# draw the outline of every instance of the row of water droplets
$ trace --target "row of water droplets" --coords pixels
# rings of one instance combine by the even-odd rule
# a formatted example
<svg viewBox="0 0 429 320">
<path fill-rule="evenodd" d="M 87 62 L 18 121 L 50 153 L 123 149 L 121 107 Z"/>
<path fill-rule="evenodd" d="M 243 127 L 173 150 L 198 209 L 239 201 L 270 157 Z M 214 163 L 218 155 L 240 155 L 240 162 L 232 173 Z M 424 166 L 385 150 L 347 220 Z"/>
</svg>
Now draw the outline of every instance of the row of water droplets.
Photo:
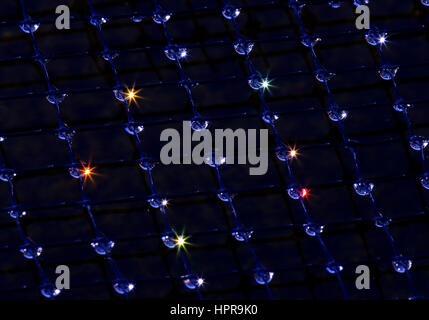
<svg viewBox="0 0 429 320">
<path fill-rule="evenodd" d="M 264 93 L 269 85 L 269 81 L 267 77 L 262 77 L 255 67 L 250 57 L 250 54 L 253 48 L 254 42 L 245 39 L 241 34 L 236 20 L 240 13 L 240 9 L 231 5 L 228 1 L 225 1 L 226 6 L 223 13 L 226 18 L 232 21 L 237 38 L 234 47 L 235 51 L 240 55 L 245 56 L 250 74 L 248 81 L 249 86 L 253 89 L 257 91 L 263 108 L 262 120 L 270 127 L 276 142 L 276 155 L 279 160 L 286 163 L 288 176 L 291 182 L 290 186 L 286 190 L 290 198 L 295 200 L 299 200 L 304 212 L 306 222 L 303 226 L 304 231 L 310 236 L 317 237 L 322 246 L 324 252 L 327 256 L 329 262 L 326 269 L 331 273 L 337 273 L 335 262 L 320 236 L 325 226 L 313 222 L 308 212 L 307 206 L 304 202 L 307 190 L 296 183 L 291 166 L 291 162 L 294 157 L 294 149 L 290 148 L 281 138 L 276 127 L 276 122 L 279 118 L 279 115 L 271 111 L 265 100 Z M 340 278 L 340 282 L 343 288 L 342 282 Z M 269 278 L 271 281 L 272 275 Z"/>
<path fill-rule="evenodd" d="M 414 108 L 413 104 L 406 101 L 401 95 L 395 77 L 400 67 L 395 67 L 388 64 L 384 57 L 383 49 L 387 44 L 388 34 L 379 30 L 378 28 L 374 27 L 366 33 L 365 39 L 370 46 L 375 46 L 379 55 L 381 61 L 381 65 L 379 68 L 380 77 L 384 80 L 391 81 L 393 89 L 393 95 L 395 100 L 393 104 L 393 109 L 403 116 L 407 126 L 410 137 L 408 143 L 412 150 L 420 152 L 421 161 L 424 172 L 419 178 L 419 182 L 423 188 L 429 190 L 429 172 L 426 164 L 425 153 L 424 151 L 429 143 L 429 139 L 423 136 L 417 135 L 414 130 L 408 113 Z"/>
<path fill-rule="evenodd" d="M 42 295 L 47 298 L 52 298 L 60 293 L 60 290 L 55 287 L 47 275 L 38 257 L 42 254 L 43 248 L 36 244 L 26 233 L 21 224 L 21 219 L 27 214 L 25 210 L 23 210 L 16 199 L 13 179 L 16 175 L 13 170 L 6 168 L 5 161 L 2 156 L 0 160 L 0 179 L 5 182 L 8 183 L 10 192 L 11 204 L 9 212 L 10 217 L 15 221 L 18 231 L 23 243 L 20 247 L 20 251 L 26 259 L 32 260 L 35 262 L 41 282 L 39 287 Z"/>
<path fill-rule="evenodd" d="M 397 82 L 395 78 L 400 67 L 391 66 L 386 60 L 384 56 L 383 49 L 387 44 L 388 34 L 379 30 L 377 27 L 373 27 L 365 35 L 366 42 L 370 45 L 376 47 L 381 63 L 378 71 L 381 78 L 387 81 L 391 81 L 393 89 L 393 96 L 395 100 L 393 104 L 393 109 L 402 115 L 406 123 L 408 130 L 410 136 L 408 142 L 411 150 L 419 152 L 422 166 L 424 173 L 418 179 L 420 184 L 424 189 L 429 190 L 429 172 L 426 163 L 425 150 L 429 143 L 428 138 L 416 134 L 408 114 L 414 106 L 413 104 L 408 102 L 401 96 Z M 414 294 L 411 298 L 412 299 L 418 298 L 413 281 L 409 272 L 412 266 L 412 261 L 409 259 L 404 259 L 399 256 L 392 262 L 395 270 L 400 273 L 406 273 Z M 387 233 L 387 227 L 390 219 L 385 218 L 378 224 L 383 226 Z M 426 6 L 429 6 L 429 1 L 423 0 L 420 2 Z M 392 246 L 395 250 L 392 236 L 389 232 L 388 235 L 392 242 Z"/>
<path fill-rule="evenodd" d="M 429 138 L 417 135 L 415 132 L 408 114 L 412 110 L 414 106 L 401 96 L 397 82 L 395 78 L 400 67 L 390 65 L 385 59 L 383 51 L 388 42 L 388 34 L 380 30 L 376 27 L 372 27 L 365 35 L 366 42 L 370 45 L 376 47 L 381 64 L 378 68 L 379 76 L 386 81 L 391 81 L 393 89 L 393 96 L 395 100 L 393 104 L 393 109 L 402 115 L 406 123 L 408 129 L 409 135 L 408 143 L 411 150 L 420 152 L 420 157 L 422 166 L 424 173 L 418 179 L 420 184 L 424 189 L 429 190 L 429 172 L 426 163 L 425 150 L 429 143 Z M 406 273 L 414 294 L 410 299 L 418 298 L 413 281 L 409 272 L 412 266 L 412 261 L 401 257 L 398 253 L 395 247 L 393 238 L 391 234 L 387 229 L 388 225 L 391 220 L 380 215 L 376 221 L 377 227 L 383 227 L 392 243 L 392 247 L 397 256 L 392 262 L 394 269 L 400 273 Z M 426 6 L 429 6 L 429 1 L 425 0 L 421 0 L 421 3 Z M 370 198 L 373 200 L 372 193 Z"/>
<path fill-rule="evenodd" d="M 151 192 L 147 200 L 149 205 L 160 210 L 162 214 L 164 223 L 164 232 L 161 236 L 162 243 L 168 248 L 178 248 L 180 257 L 187 274 L 182 276 L 182 280 L 187 288 L 196 290 L 200 298 L 202 298 L 200 288 L 204 282 L 202 278 L 193 273 L 186 255 L 180 249 L 180 242 L 183 237 L 177 235 L 168 220 L 166 209 L 168 201 L 158 194 L 156 188 L 152 171 L 155 167 L 156 163 L 147 156 L 143 149 L 139 134 L 144 130 L 143 125 L 134 120 L 131 113 L 129 97 L 124 91 L 124 87 L 119 79 L 117 68 L 113 60 L 119 55 L 117 53 L 112 54 L 105 42 L 102 30 L 102 24 L 106 23 L 107 19 L 96 14 L 91 1 L 90 2 L 92 16 L 90 23 L 97 27 L 102 45 L 104 49 L 103 58 L 108 61 L 115 76 L 116 82 L 116 86 L 114 93 L 116 99 L 120 101 L 127 111 L 128 122 L 124 130 L 133 137 L 139 151 L 140 156 L 139 167 L 148 174 Z M 161 23 L 159 11 L 155 10 L 153 17 L 153 21 L 158 24 Z M 165 16 L 162 18 L 167 20 L 170 18 Z M 166 50 L 166 57 L 169 51 Z"/>
<path fill-rule="evenodd" d="M 357 179 L 353 186 L 356 193 L 360 196 L 368 196 L 371 202 L 374 214 L 374 220 L 375 226 L 384 230 L 391 244 L 394 255 L 392 262 L 394 270 L 400 273 L 406 273 L 413 293 L 413 298 L 417 297 L 414 284 L 409 273 L 412 264 L 411 260 L 403 257 L 399 252 L 389 228 L 389 224 L 391 220 L 380 212 L 374 198 L 373 194 L 374 184 L 364 179 L 360 172 L 356 153 L 342 123 L 347 117 L 348 113 L 344 110 L 340 110 L 336 103 L 327 82 L 336 75 L 326 70 L 321 64 L 314 50 L 314 46 L 322 39 L 316 37 L 302 43 L 310 48 L 313 60 L 316 70 L 316 78 L 319 82 L 323 83 L 329 99 L 329 106 L 327 110 L 328 116 L 336 125 L 343 138 L 344 145 L 352 154 L 354 162 L 355 175 Z M 366 40 L 372 45 L 378 46 L 379 49 L 384 43 L 386 39 L 386 34 L 382 33 L 376 33 L 372 30 L 366 34 Z M 385 64 L 377 71 L 383 80 L 394 80 L 397 70 L 387 64 Z M 427 144 L 426 139 L 413 135 L 410 139 L 410 147 L 415 150 L 421 150 L 425 148 Z M 394 105 L 395 110 L 402 112 L 409 108 L 397 94 L 398 101 Z M 356 6 L 364 4 L 368 4 L 369 1 L 353 1 Z M 299 16 L 299 5 L 295 5 L 294 10 Z M 338 8 L 331 1 L 331 7 Z M 395 90 L 397 90 L 396 83 L 394 81 Z M 425 158 L 423 153 L 422 158 Z"/>
<path fill-rule="evenodd" d="M 113 288 L 117 293 L 126 295 L 133 290 L 135 285 L 131 282 L 124 278 L 111 254 L 111 251 L 116 243 L 108 239 L 98 227 L 92 213 L 93 207 L 85 192 L 84 183 L 84 179 L 86 179 L 85 165 L 82 161 L 81 165 L 73 152 L 72 141 L 75 131 L 69 129 L 62 119 L 60 105 L 66 97 L 66 94 L 55 88 L 52 84 L 49 77 L 46 66 L 47 61 L 42 55 L 38 48 L 34 33 L 39 27 L 39 23 L 33 23 L 27 16 L 25 9 L 24 1 L 20 0 L 23 9 L 24 19 L 24 23 L 20 26 L 23 31 L 30 34 L 36 59 L 39 63 L 43 71 L 48 90 L 47 100 L 56 106 L 58 122 L 59 121 L 58 138 L 66 142 L 70 156 L 71 161 L 69 172 L 72 177 L 78 180 L 81 191 L 82 200 L 81 203 L 82 207 L 90 219 L 92 228 L 94 232 L 94 239 L 90 244 L 98 255 L 105 256 L 114 272 L 114 278 L 112 281 Z M 50 295 L 42 292 L 46 297 L 51 298 L 59 294 L 60 290 L 51 288 Z M 134 126 L 127 125 L 125 130 L 134 132 Z M 107 59 L 104 54 L 103 58 Z"/>
<path fill-rule="evenodd" d="M 171 40 L 166 24 L 172 15 L 158 5 L 156 1 L 154 1 L 156 9 L 154 17 L 154 21 L 162 25 L 165 37 L 169 43 L 164 52 L 167 58 L 175 62 L 180 74 L 180 84 L 186 91 L 188 99 L 192 108 L 193 116 L 191 123 L 191 128 L 195 131 L 203 133 L 209 126 L 209 122 L 203 119 L 199 114 L 196 108 L 192 90 L 197 84 L 188 77 L 183 69 L 181 61 L 187 58 L 189 53 L 188 49 L 175 45 Z M 216 171 L 216 175 L 219 186 L 218 196 L 220 200 L 229 204 L 233 214 L 235 223 L 235 227 L 232 234 L 236 240 L 245 242 L 255 260 L 257 267 L 254 273 L 255 280 L 257 283 L 266 285 L 271 281 L 273 274 L 263 267 L 256 255 L 248 240 L 251 236 L 252 232 L 243 228 L 237 214 L 233 201 L 233 195 L 226 190 L 222 180 L 219 168 L 225 162 L 225 158 L 218 154 L 214 153 L 212 157 L 209 155 L 205 162 L 209 166 L 214 167 Z M 272 295 L 268 288 L 270 296 Z M 225 17 L 225 9 L 223 13 Z"/>
</svg>

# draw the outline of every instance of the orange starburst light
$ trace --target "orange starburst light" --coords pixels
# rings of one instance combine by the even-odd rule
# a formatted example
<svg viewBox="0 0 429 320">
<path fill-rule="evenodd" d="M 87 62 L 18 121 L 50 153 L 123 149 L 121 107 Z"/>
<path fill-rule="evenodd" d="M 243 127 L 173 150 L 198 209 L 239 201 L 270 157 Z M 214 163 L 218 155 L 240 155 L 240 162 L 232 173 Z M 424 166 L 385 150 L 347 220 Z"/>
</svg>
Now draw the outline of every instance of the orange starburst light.
<svg viewBox="0 0 429 320">
<path fill-rule="evenodd" d="M 294 148 L 290 148 L 289 152 L 288 150 L 288 155 L 290 159 L 294 159 L 298 157 L 299 153 L 297 148 L 296 150 L 296 147 L 292 147 Z"/>
<path fill-rule="evenodd" d="M 90 162 L 87 166 L 82 162 L 81 161 L 82 169 L 80 169 L 81 175 L 84 179 L 84 183 L 86 183 L 86 180 L 89 178 L 91 182 L 95 183 L 94 182 L 93 177 L 91 176 L 96 175 L 95 171 L 94 173 L 95 167 L 91 167 L 90 164 Z"/>
<path fill-rule="evenodd" d="M 137 99 L 142 99 L 142 97 L 137 94 L 143 89 L 141 89 L 135 90 L 134 85 L 133 86 L 131 89 L 127 87 L 127 91 L 122 93 L 126 95 L 125 100 L 128 101 L 128 106 L 132 105 L 130 104 L 132 103 L 136 103 L 134 104 L 138 105 Z"/>
</svg>

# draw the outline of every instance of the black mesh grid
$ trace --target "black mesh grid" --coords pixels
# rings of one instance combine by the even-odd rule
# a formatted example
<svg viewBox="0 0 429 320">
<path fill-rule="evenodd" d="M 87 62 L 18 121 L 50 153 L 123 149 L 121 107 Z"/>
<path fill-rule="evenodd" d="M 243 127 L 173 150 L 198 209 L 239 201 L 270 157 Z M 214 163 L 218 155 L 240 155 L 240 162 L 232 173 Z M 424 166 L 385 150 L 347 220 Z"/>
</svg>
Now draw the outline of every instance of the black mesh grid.
<svg viewBox="0 0 429 320">
<path fill-rule="evenodd" d="M 387 43 L 381 51 L 365 42 L 365 33 L 354 28 L 354 4 L 347 0 L 336 10 L 326 1 L 291 2 L 285 1 L 240 1 L 234 2 L 208 1 L 82 1 L 6 1 L 0 17 L 0 119 L 2 165 L 16 174 L 10 183 L 1 181 L 0 298 L 40 298 L 40 287 L 55 280 L 55 267 L 63 263 L 71 269 L 71 290 L 64 290 L 56 299 L 121 298 L 112 288 L 113 282 L 123 278 L 136 284 L 128 298 L 156 297 L 274 299 L 403 299 L 427 296 L 427 191 L 421 186 L 425 154 L 410 148 L 410 136 L 427 136 L 428 124 L 425 114 L 428 61 L 427 8 L 420 1 L 370 2 L 372 30 L 388 33 Z M 160 133 L 164 128 L 181 128 L 182 122 L 197 117 L 210 122 L 209 128 L 270 128 L 270 160 L 267 175 L 250 177 L 246 165 L 228 165 L 217 168 L 193 165 L 159 165 L 147 172 L 138 167 L 142 156 L 159 160 Z M 164 247 L 161 237 L 170 227 L 191 236 L 188 254 Z M 81 184 L 68 173 L 71 162 L 82 160 L 96 167 L 95 183 Z M 134 84 L 143 97 L 138 107 L 119 102 L 111 90 Z M 372 290 L 355 289 L 355 267 L 363 263 L 371 267 Z M 70 30 L 55 29 L 55 6 L 69 4 L 73 16 Z M 270 92 L 255 91 L 248 87 L 248 77 L 257 71 L 273 80 Z M 97 255 L 90 245 L 101 233 L 116 244 L 108 257 Z M 280 144 L 298 147 L 300 156 L 292 161 L 279 161 L 275 155 Z M 27 261 L 20 251 L 28 238 L 44 249 L 39 258 Z M 360 175 L 375 186 L 370 197 L 359 197 L 352 187 Z M 189 49 L 189 58 L 178 61 L 167 60 L 163 50 L 175 45 Z M 304 200 L 292 200 L 286 191 L 293 182 L 310 189 L 310 196 Z M 331 122 L 326 114 L 333 104 L 331 99 L 349 114 L 341 123 Z M 275 275 L 267 286 L 256 284 L 252 275 L 262 266 Z M 182 277 L 191 274 L 203 277 L 206 283 L 198 290 L 187 290 Z M 233 48 L 240 37 L 255 43 L 250 55 L 238 55 Z M 391 262 L 400 255 L 414 264 L 408 273 L 396 273 Z M 173 16 L 164 24 L 156 24 L 151 17 L 159 4 Z M 309 238 L 303 227 L 309 220 L 325 226 L 323 234 Z M 255 232 L 249 241 L 237 242 L 230 234 L 239 226 Z M 400 67 L 394 81 L 383 81 L 378 74 L 382 66 Z M 230 21 L 222 16 L 222 10 L 228 3 L 241 8 L 240 16 Z M 154 209 L 146 202 L 155 194 L 170 201 L 166 209 Z M 336 74 L 327 85 L 314 79 L 321 66 Z M 35 33 L 25 33 L 18 27 L 31 19 L 41 24 Z M 400 98 L 415 107 L 401 114 L 391 107 Z M 392 219 L 387 228 L 374 227 L 375 212 Z M 300 43 L 305 35 L 323 39 L 312 50 Z M 230 202 L 221 202 L 216 195 L 223 186 L 236 197 Z M 130 135 L 123 129 L 131 123 L 145 126 L 139 135 Z M 270 111 L 279 117 L 274 126 L 260 119 Z M 13 208 L 26 211 L 26 216 L 15 220 L 7 213 Z M 108 20 L 97 28 L 89 21 L 97 15 Z M 67 94 L 63 102 L 49 103 L 45 96 L 58 96 Z M 333 263 L 345 269 L 330 275 L 325 268 Z M 75 132 L 69 139 L 57 139 L 63 132 Z M 357 175 L 353 154 L 360 166 Z"/>
</svg>

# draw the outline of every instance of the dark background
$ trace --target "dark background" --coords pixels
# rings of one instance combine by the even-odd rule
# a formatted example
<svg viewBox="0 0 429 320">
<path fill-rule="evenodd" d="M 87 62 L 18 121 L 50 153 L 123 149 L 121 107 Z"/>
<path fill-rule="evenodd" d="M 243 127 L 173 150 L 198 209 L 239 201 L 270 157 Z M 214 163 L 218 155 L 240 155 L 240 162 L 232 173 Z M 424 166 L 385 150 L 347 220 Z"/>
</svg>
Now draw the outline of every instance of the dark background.
<svg viewBox="0 0 429 320">
<path fill-rule="evenodd" d="M 134 141 L 123 129 L 127 113 L 113 95 L 114 80 L 111 68 L 99 55 L 102 50 L 97 29 L 88 22 L 90 13 L 87 1 L 26 1 L 26 9 L 31 18 L 43 22 L 35 34 L 40 51 L 50 58 L 47 67 L 53 84 L 69 94 L 61 105 L 62 118 L 76 131 L 72 145 L 79 159 L 91 161 L 99 175 L 85 187 L 88 197 L 96 203 L 94 213 L 99 228 L 116 243 L 112 255 L 125 277 L 137 285 L 130 298 L 197 298 L 196 293 L 185 288 L 179 277 L 186 274 L 175 250 L 164 247 L 158 234 L 163 231 L 160 211 L 147 206 L 146 199 L 150 193 L 147 175 L 136 165 L 139 155 Z M 352 299 L 406 299 L 412 295 L 406 276 L 393 271 L 390 244 L 385 234 L 373 225 L 369 199 L 356 196 L 352 188 L 352 158 L 342 146 L 336 129 L 325 115 L 326 95 L 321 84 L 314 81 L 312 61 L 308 49 L 299 43 L 299 28 L 292 10 L 281 2 L 233 1 L 243 8 L 238 20 L 240 30 L 245 37 L 256 41 L 251 57 L 259 71 L 273 79 L 273 88 L 265 97 L 272 110 L 281 113 L 277 125 L 281 136 L 288 144 L 299 146 L 301 155 L 292 165 L 297 181 L 312 189 L 307 201 L 312 219 L 326 225 L 323 237 L 334 258 L 344 266 L 342 275 Z M 22 14 L 19 1 L 2 1 L 0 12 L 0 135 L 6 138 L 0 147 L 7 166 L 18 172 L 14 182 L 18 202 L 28 212 L 22 223 L 29 237 L 44 248 L 41 263 L 51 280 L 55 280 L 55 266 L 65 264 L 71 268 L 71 290 L 63 290 L 58 299 L 122 299 L 111 287 L 112 270 L 104 258 L 95 254 L 89 244 L 94 236 L 86 212 L 82 209 L 79 183 L 68 175 L 69 155 L 65 142 L 57 138 L 55 131 L 58 127 L 55 106 L 46 101 L 46 84 L 39 64 L 34 61 L 30 36 L 18 29 Z M 417 178 L 423 171 L 419 154 L 408 147 L 409 132 L 403 120 L 392 107 L 392 84 L 377 76 L 378 55 L 354 26 L 354 5 L 347 0 L 340 9 L 332 9 L 326 1 L 309 1 L 303 12 L 305 26 L 310 33 L 318 35 L 324 40 L 315 48 L 323 65 L 337 74 L 329 83 L 338 104 L 349 110 L 349 117 L 344 123 L 348 135 L 360 142 L 356 148 L 363 176 L 375 183 L 374 195 L 383 214 L 392 218 L 391 230 L 402 253 L 413 258 L 412 277 L 420 296 L 429 296 L 429 258 L 428 191 L 421 188 Z M 237 193 L 235 203 L 241 221 L 246 227 L 256 229 L 251 243 L 263 264 L 276 273 L 270 285 L 275 299 L 341 299 L 342 295 L 336 276 L 325 271 L 327 260 L 317 240 L 306 235 L 301 226 L 305 221 L 302 210 L 285 192 L 289 182 L 284 165 L 271 153 L 267 175 L 250 177 L 246 166 L 227 166 L 222 169 L 222 177 L 227 187 Z M 245 245 L 234 240 L 230 234 L 233 223 L 230 209 L 216 198 L 217 182 L 213 169 L 207 166 L 158 165 L 153 171 L 157 191 L 172 200 L 167 212 L 172 226 L 191 235 L 188 258 L 195 273 L 203 276 L 207 283 L 202 289 L 203 298 L 267 299 L 266 291 L 253 280 L 254 261 Z M 190 47 L 190 57 L 182 63 L 187 75 L 201 84 L 192 90 L 201 115 L 211 119 L 211 128 L 268 128 L 260 118 L 262 110 L 258 96 L 247 84 L 248 71 L 245 58 L 236 54 L 232 45 L 236 35 L 231 22 L 222 17 L 222 1 L 161 1 L 170 12 L 176 12 L 167 24 L 173 42 Z M 176 83 L 180 80 L 177 65 L 164 56 L 165 39 L 161 27 L 152 21 L 153 4 L 149 1 L 95 1 L 94 6 L 98 13 L 111 19 L 102 27 L 107 45 L 121 54 L 115 60 L 121 81 L 130 86 L 134 84 L 144 98 L 131 110 L 136 119 L 145 123 L 145 129 L 140 135 L 145 150 L 154 158 L 159 158 L 159 134 L 165 127 L 181 128 L 182 121 L 191 119 L 191 109 L 185 90 Z M 416 101 L 410 116 L 416 133 L 427 136 L 429 132 L 427 111 L 428 73 L 428 9 L 418 1 L 371 1 L 371 24 L 390 31 L 385 55 L 391 64 L 400 66 L 397 79 L 402 97 Z M 33 261 L 24 259 L 19 251 L 22 242 L 15 223 L 9 216 L 10 194 L 7 183 L 0 181 L 0 298 L 41 299 L 37 269 Z M 73 18 L 70 30 L 57 30 L 54 26 L 56 5 L 69 4 Z M 355 290 L 355 267 L 365 263 L 371 267 L 371 290 Z M 129 19 L 138 10 L 145 18 L 138 24 Z"/>
</svg>

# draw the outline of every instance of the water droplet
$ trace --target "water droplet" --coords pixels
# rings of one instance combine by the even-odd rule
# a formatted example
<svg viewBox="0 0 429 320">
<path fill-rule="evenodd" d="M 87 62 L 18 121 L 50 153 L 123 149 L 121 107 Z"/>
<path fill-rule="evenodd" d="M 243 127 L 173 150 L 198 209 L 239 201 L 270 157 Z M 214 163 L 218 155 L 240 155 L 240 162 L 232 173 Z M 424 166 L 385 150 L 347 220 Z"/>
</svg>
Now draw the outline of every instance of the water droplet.
<svg viewBox="0 0 429 320">
<path fill-rule="evenodd" d="M 255 90 L 258 90 L 262 88 L 262 82 L 260 81 L 260 77 L 256 76 L 257 75 L 253 75 L 248 79 L 248 83 L 251 88 Z"/>
<path fill-rule="evenodd" d="M 312 237 L 318 235 L 316 234 L 321 234 L 324 230 L 324 225 L 321 225 L 312 223 L 310 224 L 306 224 L 304 225 L 304 229 L 307 234 L 307 235 L 312 236 Z"/>
<path fill-rule="evenodd" d="M 139 165 L 142 170 L 147 171 L 152 170 L 155 166 L 156 165 L 155 161 L 154 161 L 147 159 L 142 159 L 139 161 Z"/>
<path fill-rule="evenodd" d="M 55 93 L 51 93 L 47 96 L 46 97 L 47 101 L 52 104 L 61 103 L 64 101 L 65 97 L 67 97 L 67 94 L 63 93 L 59 93 L 53 92 Z"/>
<path fill-rule="evenodd" d="M 391 262 L 395 271 L 399 273 L 404 273 L 412 268 L 412 261 L 410 260 L 399 258 L 397 258 Z"/>
<path fill-rule="evenodd" d="M 161 208 L 159 207 L 163 206 L 163 201 L 162 199 L 157 197 L 153 197 L 153 198 L 148 199 L 148 203 L 154 208 Z"/>
<path fill-rule="evenodd" d="M 394 110 L 399 111 L 397 112 L 402 112 L 406 111 L 411 108 L 413 107 L 413 105 L 408 103 L 404 103 L 403 101 L 399 100 L 393 106 Z"/>
<path fill-rule="evenodd" d="M 373 30 L 370 30 L 366 33 L 365 38 L 368 44 L 373 45 L 371 46 L 376 46 L 378 44 L 379 38 L 379 37 L 378 33 Z"/>
<path fill-rule="evenodd" d="M 279 119 L 279 116 L 271 112 L 267 112 L 269 111 L 263 113 L 262 120 L 265 122 L 269 124 L 273 124 L 275 121 Z"/>
<path fill-rule="evenodd" d="M 144 130 L 144 126 L 129 122 L 125 127 L 124 129 L 128 134 L 132 135 L 136 135 L 140 133 Z"/>
<path fill-rule="evenodd" d="M 254 45 L 253 42 L 241 40 L 239 40 L 234 43 L 234 48 L 236 52 L 240 55 L 244 55 L 249 54 L 252 50 Z"/>
<path fill-rule="evenodd" d="M 43 296 L 49 299 L 50 299 L 57 296 L 61 293 L 61 290 L 57 288 L 52 284 L 45 284 L 41 289 L 40 291 Z"/>
<path fill-rule="evenodd" d="M 204 159 L 204 162 L 208 165 L 212 167 L 214 167 L 222 165 L 226 163 L 226 158 L 221 154 L 217 152 L 215 152 L 211 155 L 206 155 Z"/>
<path fill-rule="evenodd" d="M 177 244 L 176 238 L 173 233 L 169 233 L 162 236 L 162 238 L 161 238 L 165 246 L 169 248 L 175 248 Z"/>
<path fill-rule="evenodd" d="M 91 245 L 94 249 L 97 254 L 101 255 L 105 255 L 111 252 L 111 251 L 115 244 L 113 241 L 110 241 L 104 238 L 100 238 L 93 242 L 91 242 Z"/>
<path fill-rule="evenodd" d="M 173 61 L 175 61 L 177 57 L 176 50 L 173 48 L 166 48 L 164 51 L 165 54 L 167 58 Z"/>
<path fill-rule="evenodd" d="M 297 151 L 294 149 L 292 149 L 282 146 L 278 148 L 277 147 L 276 155 L 278 159 L 279 160 L 285 162 L 292 159 L 297 156 Z"/>
<path fill-rule="evenodd" d="M 179 80 L 179 85 L 185 88 L 195 88 L 199 86 L 199 83 L 189 78 L 185 79 L 184 79 L 180 81 Z"/>
<path fill-rule="evenodd" d="M 373 183 L 369 183 L 363 180 L 361 180 L 353 184 L 354 189 L 357 194 L 361 196 L 365 196 L 369 195 L 372 191 L 374 187 L 374 185 Z"/>
<path fill-rule="evenodd" d="M 90 23 L 95 26 L 96 26 L 96 27 L 101 25 L 107 22 L 108 21 L 107 18 L 100 16 L 92 16 L 90 19 Z"/>
<path fill-rule="evenodd" d="M 5 168 L 0 170 L 0 180 L 5 181 L 3 182 L 8 182 L 12 180 L 16 175 L 16 173 L 11 169 L 7 169 Z"/>
<path fill-rule="evenodd" d="M 26 33 L 29 33 L 37 31 L 40 25 L 40 23 L 25 23 L 20 25 L 21 30 Z"/>
<path fill-rule="evenodd" d="M 328 81 L 332 79 L 335 75 L 335 73 L 329 72 L 327 70 L 323 69 L 320 69 L 316 71 L 316 78 L 319 82 L 323 83 Z"/>
<path fill-rule="evenodd" d="M 236 18 L 240 15 L 241 9 L 236 7 L 230 6 L 232 5 L 226 5 L 222 11 L 223 16 L 227 19 L 230 20 Z"/>
<path fill-rule="evenodd" d="M 131 20 L 136 23 L 140 23 L 143 19 L 145 17 L 141 16 L 135 15 L 137 16 L 133 16 L 132 15 Z"/>
<path fill-rule="evenodd" d="M 420 136 L 412 136 L 409 141 L 410 145 L 410 146 L 413 150 L 420 151 L 427 147 L 427 146 L 429 142 L 424 137 Z"/>
<path fill-rule="evenodd" d="M 258 269 L 254 274 L 254 278 L 257 283 L 261 285 L 264 285 L 270 283 L 274 275 L 274 273 L 272 272 L 270 272 L 265 269 Z"/>
<path fill-rule="evenodd" d="M 62 127 L 64 128 L 58 130 L 58 134 L 57 135 L 60 140 L 71 140 L 75 133 L 75 131 L 70 129 L 66 126 Z"/>
<path fill-rule="evenodd" d="M 387 35 L 388 34 L 384 32 L 380 32 L 376 30 L 371 29 L 365 34 L 365 38 L 366 42 L 372 46 L 376 46 L 380 44 L 384 44 L 386 41 Z"/>
<path fill-rule="evenodd" d="M 291 159 L 291 157 L 290 157 L 288 152 L 284 149 L 279 149 L 281 150 L 276 151 L 276 156 L 278 159 L 279 160 L 284 162 Z"/>
<path fill-rule="evenodd" d="M 207 121 L 202 120 L 198 119 L 193 119 L 195 120 L 192 120 L 190 125 L 191 125 L 192 130 L 197 131 L 201 131 L 207 129 L 209 125 L 209 122 Z"/>
<path fill-rule="evenodd" d="M 357 7 L 363 5 L 369 4 L 369 0 L 354 0 L 354 5 Z"/>
<path fill-rule="evenodd" d="M 114 88 L 113 92 L 115 96 L 115 97 L 117 100 L 122 102 L 126 100 L 127 98 L 127 94 L 121 90 L 115 89 Z"/>
<path fill-rule="evenodd" d="M 105 61 L 109 61 L 114 59 L 120 55 L 116 52 L 113 52 L 109 50 L 105 50 L 104 52 L 103 50 L 102 57 Z"/>
<path fill-rule="evenodd" d="M 119 294 L 121 295 L 129 293 L 134 290 L 135 286 L 134 283 L 130 282 L 126 280 L 120 279 L 121 280 L 116 280 L 113 285 L 114 290 Z"/>
<path fill-rule="evenodd" d="M 18 209 L 19 208 L 14 208 L 8 211 L 8 212 L 11 218 L 15 219 L 17 218 L 21 218 L 25 216 L 26 215 L 26 211 Z"/>
<path fill-rule="evenodd" d="M 24 248 L 20 249 L 21 252 L 26 259 L 33 259 L 36 257 L 40 256 L 43 250 L 42 247 L 37 246 L 29 244 Z"/>
<path fill-rule="evenodd" d="M 244 240 L 249 240 L 252 236 L 253 235 L 253 231 L 252 230 L 246 231 L 242 231 L 239 230 L 232 232 L 232 235 L 237 241 L 242 242 L 246 241 Z"/>
<path fill-rule="evenodd" d="M 288 192 L 289 197 L 295 200 L 299 200 L 302 196 L 302 191 L 296 186 L 292 186 L 287 189 L 287 194 Z"/>
<path fill-rule="evenodd" d="M 152 18 L 155 23 L 159 24 L 166 23 L 171 17 L 171 13 L 167 13 L 167 12 L 159 8 L 153 14 Z"/>
<path fill-rule="evenodd" d="M 380 214 L 380 215 L 375 218 L 374 221 L 376 227 L 381 228 L 382 228 L 389 225 L 391 221 L 391 219 L 387 218 Z"/>
<path fill-rule="evenodd" d="M 185 48 L 180 48 L 170 47 L 172 46 L 165 48 L 164 52 L 167 58 L 173 61 L 176 61 L 176 59 L 182 59 L 186 58 L 189 54 L 189 50 Z"/>
<path fill-rule="evenodd" d="M 329 4 L 331 7 L 336 9 L 341 7 L 342 3 L 341 1 L 333 0 L 335 1 L 330 1 Z"/>
<path fill-rule="evenodd" d="M 183 282 L 186 287 L 191 290 L 193 290 L 197 288 L 197 287 L 201 287 L 205 281 L 201 278 L 196 277 L 198 276 L 192 275 L 182 277 L 184 278 Z"/>
<path fill-rule="evenodd" d="M 219 192 L 217 195 L 220 200 L 225 202 L 229 202 L 233 199 L 233 195 L 229 194 L 231 193 L 225 192 Z"/>
<path fill-rule="evenodd" d="M 329 119 L 334 122 L 338 122 L 343 120 L 347 118 L 348 114 L 347 111 L 343 110 L 331 110 L 327 112 Z"/>
<path fill-rule="evenodd" d="M 332 263 L 330 264 L 326 267 L 326 269 L 327 271 L 332 274 L 335 274 L 337 271 L 340 272 L 344 269 L 343 266 Z"/>
<path fill-rule="evenodd" d="M 383 80 L 389 80 L 393 79 L 396 75 L 396 74 L 399 69 L 399 67 L 391 67 L 387 65 L 385 65 L 378 71 L 380 76 Z"/>
<path fill-rule="evenodd" d="M 429 190 L 429 174 L 427 173 L 421 177 L 420 178 L 420 182 L 421 184 L 424 188 Z"/>
<path fill-rule="evenodd" d="M 79 166 L 74 165 L 74 166 L 69 167 L 69 173 L 72 177 L 77 179 L 81 177 L 82 174 L 81 169 Z"/>
<path fill-rule="evenodd" d="M 315 37 L 305 36 L 303 37 L 302 38 L 301 43 L 306 47 L 313 48 L 317 43 L 321 41 L 321 38 Z"/>
</svg>

